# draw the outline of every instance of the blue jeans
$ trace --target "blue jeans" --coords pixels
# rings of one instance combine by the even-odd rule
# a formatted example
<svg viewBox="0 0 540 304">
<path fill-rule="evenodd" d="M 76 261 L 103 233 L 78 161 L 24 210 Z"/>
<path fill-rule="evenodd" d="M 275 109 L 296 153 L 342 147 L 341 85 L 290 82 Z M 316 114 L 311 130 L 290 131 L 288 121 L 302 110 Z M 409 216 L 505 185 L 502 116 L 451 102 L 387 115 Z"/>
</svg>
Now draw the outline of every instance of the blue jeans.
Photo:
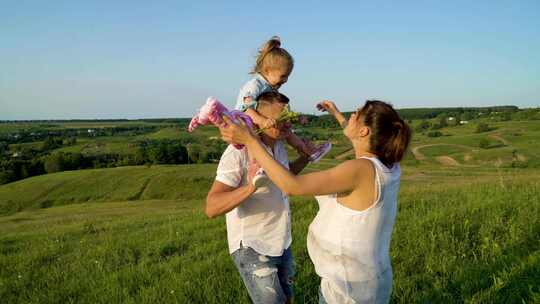
<svg viewBox="0 0 540 304">
<path fill-rule="evenodd" d="M 242 246 L 231 255 L 246 287 L 253 303 L 258 304 L 280 304 L 293 297 L 293 288 L 292 284 L 295 273 L 292 254 L 290 247 L 284 251 L 282 256 L 273 257 L 260 254 L 251 248 Z"/>
<path fill-rule="evenodd" d="M 318 304 L 328 304 L 325 299 L 322 293 L 321 288 L 319 285 L 318 293 L 319 299 Z"/>
</svg>

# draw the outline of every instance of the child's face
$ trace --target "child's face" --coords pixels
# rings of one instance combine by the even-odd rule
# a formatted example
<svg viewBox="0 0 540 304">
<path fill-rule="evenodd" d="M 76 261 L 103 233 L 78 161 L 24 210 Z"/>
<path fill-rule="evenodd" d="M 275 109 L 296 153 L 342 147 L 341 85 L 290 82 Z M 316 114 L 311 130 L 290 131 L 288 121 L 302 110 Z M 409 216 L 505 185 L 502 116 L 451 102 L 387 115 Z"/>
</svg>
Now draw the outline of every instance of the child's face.
<svg viewBox="0 0 540 304">
<path fill-rule="evenodd" d="M 264 75 L 263 75 L 268 82 L 274 89 L 278 89 L 285 83 L 286 83 L 291 72 L 285 69 L 269 69 L 264 72 Z"/>
</svg>

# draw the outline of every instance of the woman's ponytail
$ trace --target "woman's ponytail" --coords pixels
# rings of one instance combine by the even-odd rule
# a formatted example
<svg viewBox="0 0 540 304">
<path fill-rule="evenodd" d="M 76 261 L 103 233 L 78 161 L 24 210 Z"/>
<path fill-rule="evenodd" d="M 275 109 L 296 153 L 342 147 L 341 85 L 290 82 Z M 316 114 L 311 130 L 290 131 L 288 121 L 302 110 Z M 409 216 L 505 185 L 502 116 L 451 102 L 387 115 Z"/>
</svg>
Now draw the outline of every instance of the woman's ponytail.
<svg viewBox="0 0 540 304">
<path fill-rule="evenodd" d="M 411 130 L 407 123 L 402 120 L 390 104 L 376 100 L 368 100 L 364 106 L 360 111 L 359 116 L 364 120 L 364 124 L 369 127 L 371 131 L 370 142 L 370 150 L 380 158 L 381 162 L 390 167 L 395 163 L 401 161 L 409 145 L 412 135 Z"/>
<path fill-rule="evenodd" d="M 387 156 L 388 162 L 392 163 L 401 161 L 409 144 L 411 136 L 411 131 L 409 126 L 400 118 L 393 122 L 394 133 L 392 137 L 389 141 L 385 150 Z"/>
</svg>

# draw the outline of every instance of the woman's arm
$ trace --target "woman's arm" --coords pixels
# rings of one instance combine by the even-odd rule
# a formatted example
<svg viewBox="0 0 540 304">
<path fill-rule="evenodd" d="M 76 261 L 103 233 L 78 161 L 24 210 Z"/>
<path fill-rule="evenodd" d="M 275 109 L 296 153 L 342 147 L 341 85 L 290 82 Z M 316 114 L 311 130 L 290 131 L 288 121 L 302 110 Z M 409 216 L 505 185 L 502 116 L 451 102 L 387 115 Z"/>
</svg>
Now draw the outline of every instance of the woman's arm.
<svg viewBox="0 0 540 304">
<path fill-rule="evenodd" d="M 338 110 L 336 106 L 333 102 L 328 100 L 325 100 L 317 104 L 317 108 L 321 111 L 325 111 L 333 115 L 343 129 L 345 127 L 347 123 L 347 120 L 342 113 Z"/>
<path fill-rule="evenodd" d="M 337 166 L 327 170 L 303 175 L 296 176 L 287 170 L 279 163 L 273 159 L 256 136 L 254 136 L 246 126 L 232 123 L 229 119 L 225 118 L 227 126 L 222 126 L 220 130 L 222 137 L 225 141 L 243 144 L 246 145 L 250 153 L 254 156 L 258 163 L 265 171 L 270 178 L 281 190 L 290 195 L 319 195 L 336 193 L 348 191 L 355 189 L 359 183 L 363 173 L 367 170 L 374 170 L 370 166 L 369 161 L 361 159 L 347 161 Z"/>
<path fill-rule="evenodd" d="M 283 191 L 289 195 L 320 195 L 338 193 L 352 190 L 356 188 L 359 183 L 361 177 L 360 173 L 365 172 L 370 169 L 368 160 L 350 160 L 329 169 L 312 173 L 300 175 L 294 175 L 271 157 L 267 151 L 258 140 L 254 139 L 247 144 L 248 149 L 273 182 Z"/>
</svg>

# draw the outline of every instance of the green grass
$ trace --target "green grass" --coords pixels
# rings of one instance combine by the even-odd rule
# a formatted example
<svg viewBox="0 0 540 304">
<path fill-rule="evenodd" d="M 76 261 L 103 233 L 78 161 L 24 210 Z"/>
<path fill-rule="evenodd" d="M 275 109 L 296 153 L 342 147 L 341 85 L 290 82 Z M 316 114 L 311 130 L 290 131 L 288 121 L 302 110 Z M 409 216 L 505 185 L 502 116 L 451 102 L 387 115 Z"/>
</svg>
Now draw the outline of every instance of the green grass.
<svg viewBox="0 0 540 304">
<path fill-rule="evenodd" d="M 0 217 L 0 297 L 7 303 L 51 303 L 66 302 L 89 303 L 249 303 L 247 294 L 228 254 L 224 218 L 209 220 L 203 214 L 204 197 L 212 179 L 215 166 L 211 165 L 133 167 L 66 172 L 36 177 L 0 187 L 0 198 L 10 197 L 11 203 L 24 206 L 23 210 Z M 521 303 L 532 303 L 540 300 L 540 204 L 540 173 L 536 170 L 508 170 L 427 167 L 404 167 L 398 214 L 391 249 L 394 272 L 393 303 Z M 294 252 L 297 270 L 295 285 L 297 303 L 316 303 L 318 280 L 308 256 L 305 243 L 307 228 L 317 210 L 315 199 L 294 197 L 292 201 Z M 324 160 L 317 167 L 331 167 L 336 161 Z M 40 201 L 49 201 L 51 205 L 38 206 Z M 128 201 L 135 195 L 139 195 L 138 200 Z"/>
<path fill-rule="evenodd" d="M 180 137 L 181 135 L 186 133 L 186 131 L 179 128 L 164 128 L 155 132 L 141 137 L 149 138 L 150 139 L 176 139 Z"/>
</svg>

